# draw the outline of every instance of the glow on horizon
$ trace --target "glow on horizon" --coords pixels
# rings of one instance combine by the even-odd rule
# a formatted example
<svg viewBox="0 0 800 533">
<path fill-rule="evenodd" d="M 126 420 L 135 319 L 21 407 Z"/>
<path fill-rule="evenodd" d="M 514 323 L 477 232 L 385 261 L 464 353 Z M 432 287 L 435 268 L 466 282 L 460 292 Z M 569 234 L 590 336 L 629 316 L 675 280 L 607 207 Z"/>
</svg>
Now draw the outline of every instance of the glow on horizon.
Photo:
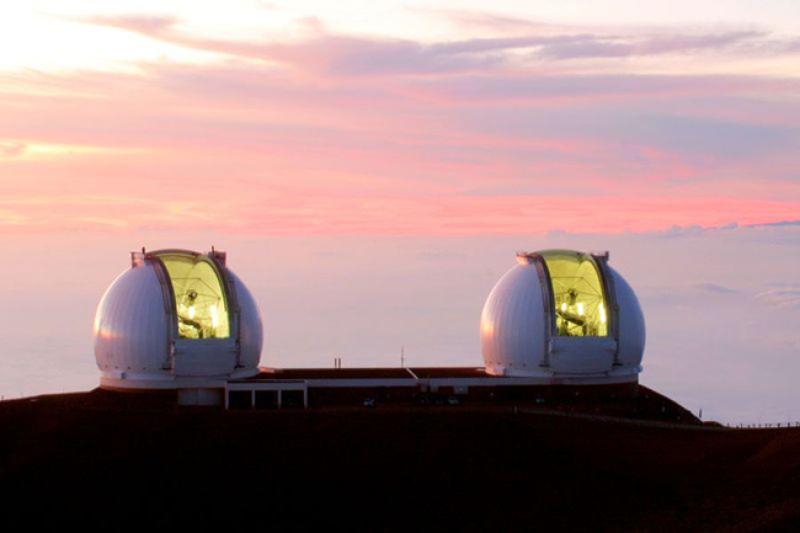
<svg viewBox="0 0 800 533">
<path fill-rule="evenodd" d="M 0 161 L 0 233 L 164 229 L 231 229 L 260 234 L 405 234 L 418 235 L 657 231 L 675 226 L 776 223 L 800 218 L 800 129 L 800 15 L 792 2 L 761 3 L 757 11 L 737 3 L 679 2 L 669 8 L 619 0 L 603 3 L 498 3 L 487 13 L 475 2 L 446 2 L 435 10 L 399 2 L 337 4 L 243 0 L 232 4 L 148 2 L 101 4 L 47 1 L 4 6 L 0 25 Z"/>
</svg>

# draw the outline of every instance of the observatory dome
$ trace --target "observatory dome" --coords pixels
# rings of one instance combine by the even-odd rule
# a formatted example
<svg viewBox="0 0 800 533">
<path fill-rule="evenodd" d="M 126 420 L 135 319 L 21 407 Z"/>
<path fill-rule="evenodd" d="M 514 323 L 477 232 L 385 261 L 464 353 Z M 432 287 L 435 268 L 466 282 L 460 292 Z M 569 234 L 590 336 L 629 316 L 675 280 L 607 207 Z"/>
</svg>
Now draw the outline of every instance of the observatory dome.
<svg viewBox="0 0 800 533">
<path fill-rule="evenodd" d="M 101 373 L 100 385 L 107 388 L 138 389 L 178 388 L 185 386 L 200 386 L 212 380 L 245 377 L 257 374 L 262 344 L 262 324 L 260 314 L 253 297 L 242 282 L 226 265 L 226 254 L 215 250 L 207 254 L 182 250 L 163 250 L 131 253 L 131 268 L 120 274 L 106 291 L 98 306 L 94 322 L 94 344 L 96 361 Z"/>
<path fill-rule="evenodd" d="M 623 277 L 608 265 L 608 253 L 592 254 L 567 250 L 547 250 L 538 252 L 517 254 L 517 264 L 499 280 L 487 298 L 481 317 L 481 346 L 487 372 L 496 375 L 542 378 L 544 383 L 618 383 L 636 381 L 640 371 L 645 342 L 644 318 L 636 295 Z"/>
</svg>

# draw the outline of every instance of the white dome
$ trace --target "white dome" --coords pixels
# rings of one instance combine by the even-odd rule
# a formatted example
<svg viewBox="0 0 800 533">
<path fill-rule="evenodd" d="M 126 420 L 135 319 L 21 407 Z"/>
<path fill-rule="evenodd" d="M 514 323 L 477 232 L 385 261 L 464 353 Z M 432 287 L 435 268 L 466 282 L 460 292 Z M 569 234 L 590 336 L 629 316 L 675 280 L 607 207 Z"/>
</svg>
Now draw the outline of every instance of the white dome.
<svg viewBox="0 0 800 533">
<path fill-rule="evenodd" d="M 96 361 L 101 373 L 101 386 L 112 388 L 174 388 L 197 385 L 209 380 L 245 377 L 257 374 L 263 339 L 261 317 L 253 297 L 238 277 L 225 266 L 225 253 L 213 251 L 208 254 L 179 250 L 164 250 L 154 252 L 132 253 L 132 267 L 118 276 L 105 293 L 98 306 L 94 323 L 94 340 Z"/>
<path fill-rule="evenodd" d="M 517 254 L 518 263 L 499 280 L 487 298 L 481 317 L 481 345 L 487 372 L 495 375 L 537 377 L 548 383 L 607 383 L 635 381 L 640 371 L 645 341 L 644 318 L 637 298 L 628 283 L 613 269 L 607 265 L 608 254 L 597 255 L 565 250 L 547 250 L 539 252 Z"/>
</svg>

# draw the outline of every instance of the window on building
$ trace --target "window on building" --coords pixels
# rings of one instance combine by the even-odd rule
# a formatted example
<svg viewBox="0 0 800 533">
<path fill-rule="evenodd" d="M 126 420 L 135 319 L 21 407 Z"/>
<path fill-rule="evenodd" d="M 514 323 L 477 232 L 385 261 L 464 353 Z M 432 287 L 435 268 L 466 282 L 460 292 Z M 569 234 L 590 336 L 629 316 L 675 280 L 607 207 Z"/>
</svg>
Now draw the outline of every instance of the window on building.
<svg viewBox="0 0 800 533">
<path fill-rule="evenodd" d="M 228 306 L 223 285 L 215 265 L 207 257 L 170 252 L 157 255 L 165 265 L 173 289 L 178 322 L 178 332 L 180 338 L 194 339 L 227 338 L 230 334 Z"/>
<path fill-rule="evenodd" d="M 553 297 L 556 334 L 560 336 L 608 336 L 608 310 L 602 282 L 596 262 L 590 255 L 572 251 L 551 250 L 541 252 L 549 272 Z"/>
</svg>

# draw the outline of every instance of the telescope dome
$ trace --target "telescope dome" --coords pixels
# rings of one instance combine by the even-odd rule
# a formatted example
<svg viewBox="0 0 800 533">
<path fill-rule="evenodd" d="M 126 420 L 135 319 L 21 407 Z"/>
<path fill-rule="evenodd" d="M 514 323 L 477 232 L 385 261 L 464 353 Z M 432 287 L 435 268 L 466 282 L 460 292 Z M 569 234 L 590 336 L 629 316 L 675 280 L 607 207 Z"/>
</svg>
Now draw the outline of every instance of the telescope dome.
<svg viewBox="0 0 800 533">
<path fill-rule="evenodd" d="M 499 280 L 487 298 L 481 317 L 481 346 L 487 373 L 500 376 L 538 377 L 549 383 L 618 383 L 636 381 L 640 372 L 645 342 L 644 318 L 636 295 L 623 277 L 608 265 L 608 254 L 592 254 L 568 250 L 546 250 L 537 252 L 517 254 L 517 264 Z"/>
<path fill-rule="evenodd" d="M 226 253 L 215 251 L 205 254 L 183 250 L 164 250 L 148 252 L 131 253 L 131 268 L 120 274 L 106 291 L 97 308 L 94 323 L 94 345 L 96 361 L 101 373 L 100 384 L 106 388 L 135 389 L 170 389 L 220 379 L 246 377 L 257 374 L 263 338 L 261 317 L 254 299 L 244 284 L 226 265 Z"/>
</svg>

